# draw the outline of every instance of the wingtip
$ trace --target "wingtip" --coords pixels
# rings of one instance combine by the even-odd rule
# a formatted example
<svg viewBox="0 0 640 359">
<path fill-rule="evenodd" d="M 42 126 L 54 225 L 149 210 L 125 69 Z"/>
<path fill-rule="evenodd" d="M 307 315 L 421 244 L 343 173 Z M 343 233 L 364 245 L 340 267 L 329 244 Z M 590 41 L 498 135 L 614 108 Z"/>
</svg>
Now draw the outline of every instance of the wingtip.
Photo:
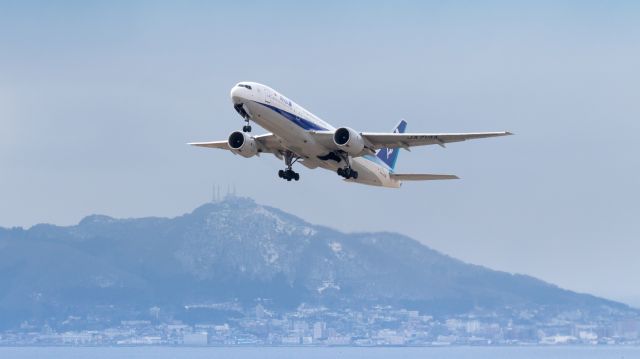
<svg viewBox="0 0 640 359">
<path fill-rule="evenodd" d="M 509 131 L 505 131 L 505 135 L 516 135 L 514 133 Z"/>
</svg>

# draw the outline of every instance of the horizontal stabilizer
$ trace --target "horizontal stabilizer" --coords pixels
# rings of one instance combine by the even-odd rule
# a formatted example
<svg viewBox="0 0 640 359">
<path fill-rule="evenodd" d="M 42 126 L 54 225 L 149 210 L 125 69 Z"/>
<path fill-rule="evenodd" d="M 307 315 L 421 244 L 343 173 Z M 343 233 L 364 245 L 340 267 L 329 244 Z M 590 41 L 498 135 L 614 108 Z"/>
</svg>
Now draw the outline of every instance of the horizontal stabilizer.
<svg viewBox="0 0 640 359">
<path fill-rule="evenodd" d="M 459 179 L 459 177 L 455 175 L 431 174 L 390 174 L 391 178 L 396 180 L 407 181 L 414 181 L 435 180 L 440 180 Z"/>
<path fill-rule="evenodd" d="M 196 142 L 188 143 L 188 145 L 195 146 L 212 148 L 227 149 L 228 149 L 227 141 L 213 141 L 211 142 Z"/>
</svg>

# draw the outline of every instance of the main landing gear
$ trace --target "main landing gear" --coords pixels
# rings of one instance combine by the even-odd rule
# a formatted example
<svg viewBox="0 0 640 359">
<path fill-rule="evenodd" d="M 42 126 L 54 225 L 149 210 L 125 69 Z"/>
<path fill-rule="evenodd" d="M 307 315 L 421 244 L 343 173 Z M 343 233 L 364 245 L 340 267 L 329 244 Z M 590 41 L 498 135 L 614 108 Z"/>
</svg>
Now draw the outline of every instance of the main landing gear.
<svg viewBox="0 0 640 359">
<path fill-rule="evenodd" d="M 292 170 L 292 165 L 300 159 L 300 158 L 290 151 L 286 151 L 284 155 L 285 163 L 287 167 L 285 170 L 278 170 L 278 176 L 288 181 L 294 180 L 297 181 L 300 179 L 300 174 Z"/>
<path fill-rule="evenodd" d="M 346 153 L 339 151 L 338 156 L 346 163 L 346 167 L 344 168 L 338 168 L 337 173 L 340 176 L 346 179 L 351 179 L 349 178 L 357 179 L 358 177 L 358 172 L 352 169 L 351 166 L 351 159 Z"/>
<path fill-rule="evenodd" d="M 300 177 L 299 175 L 300 174 L 295 172 L 291 169 L 286 169 L 288 170 L 279 170 L 278 173 L 279 177 L 289 181 L 293 180 L 298 181 Z"/>
<path fill-rule="evenodd" d="M 358 172 L 354 170 L 350 167 L 346 167 L 348 168 L 339 168 L 336 173 L 346 179 L 351 179 L 349 178 L 357 179 L 358 177 Z"/>
</svg>

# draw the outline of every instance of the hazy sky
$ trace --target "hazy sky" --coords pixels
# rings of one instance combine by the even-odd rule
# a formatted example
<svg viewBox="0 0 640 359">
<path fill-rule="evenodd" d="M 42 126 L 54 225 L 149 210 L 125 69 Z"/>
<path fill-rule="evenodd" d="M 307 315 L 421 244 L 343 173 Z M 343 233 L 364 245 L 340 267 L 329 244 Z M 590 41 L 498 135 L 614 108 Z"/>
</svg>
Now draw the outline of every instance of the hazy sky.
<svg viewBox="0 0 640 359">
<path fill-rule="evenodd" d="M 180 215 L 210 199 L 212 184 L 235 185 L 239 193 L 298 215 L 308 221 L 348 231 L 395 231 L 407 234 L 449 255 L 496 269 L 529 274 L 570 289 L 606 296 L 640 306 L 640 140 L 640 2 L 628 1 L 475 2 L 331 2 L 236 2 L 222 6 L 204 2 L 52 2 L 0 1 L 0 226 L 29 226 L 43 221 L 67 226 L 94 212 L 120 217 Z M 229 101 L 229 88 L 242 79 L 270 85 L 332 124 L 367 131 L 388 131 L 401 118 L 408 120 L 408 131 L 443 132 L 511 130 L 516 136 L 402 151 L 397 165 L 400 172 L 456 173 L 462 181 L 408 183 L 399 190 L 344 184 L 335 173 L 297 167 L 303 180 L 289 184 L 276 176 L 283 164 L 271 156 L 247 159 L 224 152 L 186 146 L 187 141 L 223 139 L 243 125 Z"/>
</svg>

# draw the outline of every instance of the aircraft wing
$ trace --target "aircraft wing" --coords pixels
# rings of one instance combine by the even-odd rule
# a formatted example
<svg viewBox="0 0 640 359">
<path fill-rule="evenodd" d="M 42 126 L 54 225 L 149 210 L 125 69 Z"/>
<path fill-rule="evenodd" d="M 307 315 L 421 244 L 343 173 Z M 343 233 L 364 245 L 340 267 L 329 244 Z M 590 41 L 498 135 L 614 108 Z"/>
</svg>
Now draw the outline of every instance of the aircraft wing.
<svg viewBox="0 0 640 359">
<path fill-rule="evenodd" d="M 228 145 L 228 141 L 224 140 L 220 141 L 204 142 L 192 142 L 187 144 L 189 145 L 203 147 L 212 148 L 225 149 L 229 149 Z"/>
<path fill-rule="evenodd" d="M 257 143 L 259 152 L 264 152 L 271 153 L 279 157 L 286 149 L 281 145 L 276 136 L 270 133 L 269 133 L 253 137 Z M 221 141 L 201 142 L 193 142 L 187 144 L 194 146 L 212 148 L 230 150 L 227 140 L 219 140 Z"/>
<path fill-rule="evenodd" d="M 408 149 L 411 147 L 437 144 L 443 147 L 448 143 L 459 142 L 474 139 L 503 136 L 512 135 L 512 132 L 503 131 L 501 132 L 454 133 L 374 133 L 366 132 L 360 133 L 365 142 L 365 148 L 371 152 L 383 148 L 401 148 Z M 328 148 L 334 148 L 336 147 L 333 141 L 333 137 L 334 131 L 312 131 L 311 133 L 317 142 Z"/>
<path fill-rule="evenodd" d="M 407 149 L 416 146 L 431 145 L 435 144 L 443 147 L 448 143 L 464 141 L 474 139 L 511 135 L 512 133 L 504 131 L 502 132 L 489 132 L 467 133 L 370 133 L 364 132 L 360 134 L 365 140 L 369 148 L 376 150 L 382 148 L 403 148 Z"/>
</svg>

